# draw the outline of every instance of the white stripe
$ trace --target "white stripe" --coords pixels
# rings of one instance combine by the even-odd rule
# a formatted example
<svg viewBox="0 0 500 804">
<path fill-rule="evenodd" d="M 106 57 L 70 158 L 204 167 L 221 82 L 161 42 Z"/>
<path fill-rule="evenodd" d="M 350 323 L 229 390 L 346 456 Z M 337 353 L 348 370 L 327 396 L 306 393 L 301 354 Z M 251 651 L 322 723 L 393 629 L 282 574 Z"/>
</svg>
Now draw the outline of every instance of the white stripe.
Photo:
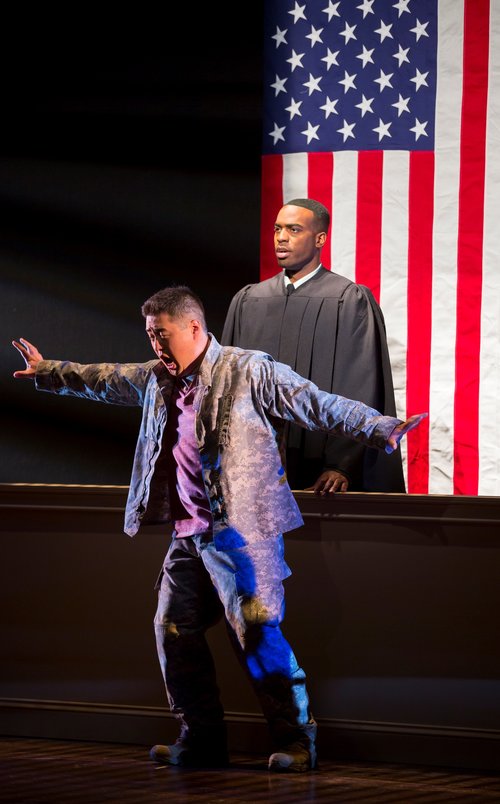
<svg viewBox="0 0 500 804">
<path fill-rule="evenodd" d="M 457 260 L 458 202 L 460 158 L 460 135 L 462 88 L 462 72 L 458 57 L 463 48 L 463 0 L 439 0 L 438 74 L 436 106 L 435 181 L 433 249 L 433 285 L 430 400 L 430 473 L 429 492 L 441 494 L 453 494 L 453 430 L 455 367 Z"/>
<path fill-rule="evenodd" d="M 406 419 L 407 345 L 407 307 L 408 273 L 407 269 L 408 247 L 408 216 L 409 152 L 387 151 L 384 155 L 382 198 L 381 286 L 380 297 L 380 304 L 386 322 L 387 338 L 393 376 L 397 414 L 401 419 Z M 401 446 L 404 474 L 407 479 L 407 439 L 402 439 Z"/>
<path fill-rule="evenodd" d="M 294 198 L 308 198 L 308 157 L 306 153 L 283 154 L 283 204 Z"/>
<path fill-rule="evenodd" d="M 333 271 L 355 281 L 356 224 L 358 157 L 358 152 L 343 151 L 334 154 L 332 206 L 331 243 L 331 267 Z"/>
<path fill-rule="evenodd" d="M 498 406 L 500 398 L 500 273 L 499 269 L 500 235 L 498 223 L 500 219 L 500 7 L 498 2 L 492 2 L 490 8 L 490 32 L 488 110 L 486 141 L 486 170 L 483 265 L 480 377 L 479 420 L 479 494 L 500 496 L 500 418 L 498 414 Z"/>
</svg>

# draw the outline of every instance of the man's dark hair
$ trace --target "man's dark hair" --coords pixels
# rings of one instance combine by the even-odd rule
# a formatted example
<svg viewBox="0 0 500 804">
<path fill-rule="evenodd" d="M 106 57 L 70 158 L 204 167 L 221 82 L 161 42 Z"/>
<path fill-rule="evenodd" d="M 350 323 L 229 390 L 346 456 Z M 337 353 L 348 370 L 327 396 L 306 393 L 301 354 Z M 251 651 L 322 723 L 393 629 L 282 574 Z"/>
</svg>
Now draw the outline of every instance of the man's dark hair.
<svg viewBox="0 0 500 804">
<path fill-rule="evenodd" d="M 327 233 L 330 223 L 330 214 L 327 208 L 322 204 L 314 199 L 304 198 L 296 198 L 286 202 L 285 206 L 292 205 L 305 208 L 312 211 L 319 225 L 319 231 L 323 231 Z"/>
<path fill-rule="evenodd" d="M 205 331 L 207 328 L 204 307 L 200 298 L 188 287 L 184 285 L 171 285 L 155 293 L 143 303 L 141 310 L 144 317 L 165 314 L 169 315 L 173 319 L 181 319 L 187 316 L 193 317 L 200 321 Z"/>
</svg>

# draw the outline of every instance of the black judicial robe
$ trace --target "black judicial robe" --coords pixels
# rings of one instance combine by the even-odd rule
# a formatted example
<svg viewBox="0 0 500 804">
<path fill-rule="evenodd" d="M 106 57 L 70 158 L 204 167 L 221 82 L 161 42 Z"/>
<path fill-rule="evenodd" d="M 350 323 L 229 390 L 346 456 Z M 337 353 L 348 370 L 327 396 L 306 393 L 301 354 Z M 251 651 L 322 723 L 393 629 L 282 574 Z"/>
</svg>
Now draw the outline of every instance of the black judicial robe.
<svg viewBox="0 0 500 804">
<path fill-rule="evenodd" d="M 297 373 L 311 380 L 323 390 L 361 401 L 388 415 L 396 416 L 393 384 L 383 314 L 370 290 L 322 267 L 315 276 L 287 296 L 282 273 L 257 284 L 247 285 L 235 294 L 228 310 L 221 339 L 222 344 L 265 351 L 278 360 L 291 366 Z M 347 439 L 305 430 L 291 423 L 288 427 L 286 458 L 288 479 L 292 489 L 303 489 L 311 486 L 326 468 L 340 469 L 349 479 L 350 491 L 388 492 L 405 492 L 400 449 L 390 455 L 375 449 L 364 447 Z"/>
</svg>

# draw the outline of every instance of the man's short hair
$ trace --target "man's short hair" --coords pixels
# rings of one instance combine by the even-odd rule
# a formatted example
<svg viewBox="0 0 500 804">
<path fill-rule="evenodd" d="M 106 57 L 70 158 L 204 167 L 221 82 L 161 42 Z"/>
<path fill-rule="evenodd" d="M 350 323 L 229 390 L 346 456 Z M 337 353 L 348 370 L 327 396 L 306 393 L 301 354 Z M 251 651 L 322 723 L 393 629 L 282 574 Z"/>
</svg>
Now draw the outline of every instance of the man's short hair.
<svg viewBox="0 0 500 804">
<path fill-rule="evenodd" d="M 169 315 L 173 319 L 183 319 L 187 316 L 199 320 L 206 332 L 207 328 L 204 307 L 201 300 L 188 286 L 182 285 L 173 285 L 164 288 L 155 293 L 143 303 L 141 310 L 144 317 L 165 314 Z"/>
<path fill-rule="evenodd" d="M 327 233 L 330 223 L 330 214 L 328 209 L 322 204 L 314 199 L 304 198 L 296 198 L 286 202 L 285 206 L 291 205 L 306 208 L 313 212 L 319 226 L 319 231 L 323 231 Z"/>
</svg>

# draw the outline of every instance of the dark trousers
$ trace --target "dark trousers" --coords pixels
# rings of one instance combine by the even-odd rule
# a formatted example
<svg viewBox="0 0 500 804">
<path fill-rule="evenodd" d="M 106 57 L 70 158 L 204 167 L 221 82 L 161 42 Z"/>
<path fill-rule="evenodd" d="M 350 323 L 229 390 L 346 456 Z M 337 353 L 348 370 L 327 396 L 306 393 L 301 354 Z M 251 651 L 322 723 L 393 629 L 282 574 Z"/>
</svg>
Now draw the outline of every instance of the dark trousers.
<svg viewBox="0 0 500 804">
<path fill-rule="evenodd" d="M 284 613 L 283 580 L 291 574 L 285 561 L 282 535 L 250 545 L 242 545 L 240 535 L 228 528 L 212 537 L 204 535 L 173 539 L 167 554 L 159 581 L 158 609 L 154 620 L 158 654 L 171 710 L 182 723 L 182 739 L 195 740 L 224 734 L 224 715 L 219 695 L 214 664 L 205 636 L 206 630 L 224 615 L 233 646 L 251 681 L 269 725 L 273 746 L 279 748 L 297 741 L 307 746 L 315 740 L 316 725 L 310 711 L 304 673 L 280 628 Z"/>
</svg>

